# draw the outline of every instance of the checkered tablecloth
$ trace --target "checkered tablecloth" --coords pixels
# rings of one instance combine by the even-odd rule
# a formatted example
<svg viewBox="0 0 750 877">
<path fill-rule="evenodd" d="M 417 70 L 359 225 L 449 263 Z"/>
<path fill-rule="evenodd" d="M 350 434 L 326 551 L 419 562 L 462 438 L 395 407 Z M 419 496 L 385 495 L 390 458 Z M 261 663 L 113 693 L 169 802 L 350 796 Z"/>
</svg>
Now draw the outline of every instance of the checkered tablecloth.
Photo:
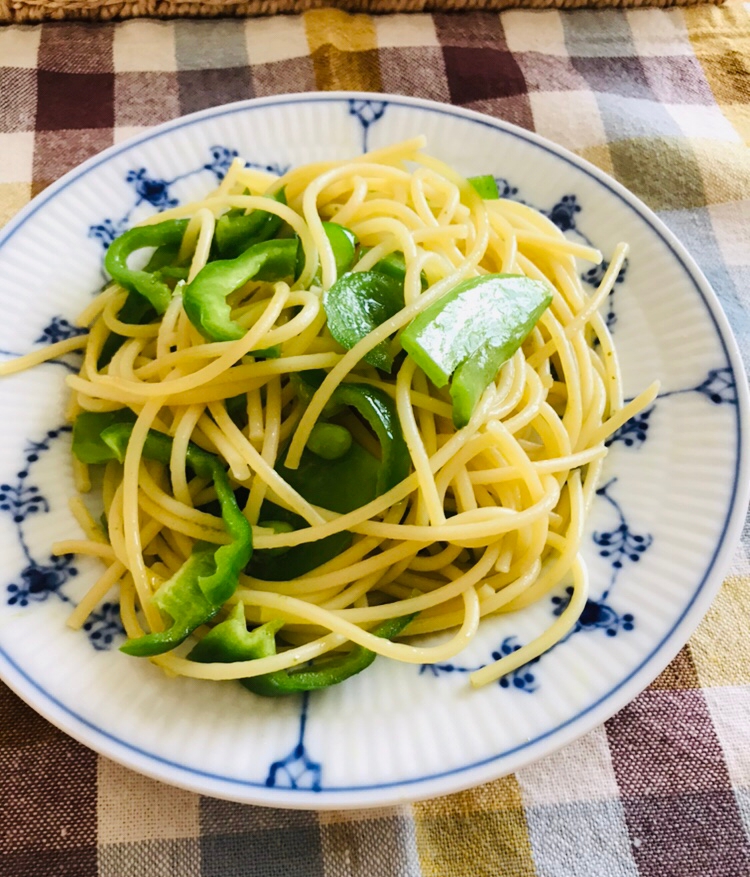
<svg viewBox="0 0 750 877">
<path fill-rule="evenodd" d="M 296 17 L 205 22 L 69 24 L 0 28 L 0 225 L 35 194 L 86 157 L 151 125 L 205 107 L 254 96 L 321 89 L 357 89 L 417 95 L 477 109 L 537 131 L 604 168 L 652 207 L 692 251 L 722 300 L 747 359 L 750 354 L 750 19 L 747 7 L 731 0 L 726 6 L 675 10 L 474 13 L 373 17 L 323 10 Z M 0 684 L 0 876 L 5 877 L 469 877 L 744 877 L 750 869 L 750 531 L 746 531 L 729 576 L 706 620 L 669 668 L 632 704 L 576 744 L 507 778 L 466 793 L 402 808 L 359 813 L 286 812 L 227 803 L 176 790 L 132 773 L 83 748 L 43 721 Z"/>
</svg>

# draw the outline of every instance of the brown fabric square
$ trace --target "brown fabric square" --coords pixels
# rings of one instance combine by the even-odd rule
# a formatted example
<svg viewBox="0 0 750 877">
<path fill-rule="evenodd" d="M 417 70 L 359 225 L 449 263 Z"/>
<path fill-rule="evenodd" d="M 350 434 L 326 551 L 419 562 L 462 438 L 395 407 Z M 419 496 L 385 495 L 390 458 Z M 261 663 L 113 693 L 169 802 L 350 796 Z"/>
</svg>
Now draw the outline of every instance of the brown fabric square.
<svg viewBox="0 0 750 877">
<path fill-rule="evenodd" d="M 408 47 L 396 49 L 380 49 L 380 64 L 383 90 L 388 93 L 402 94 L 446 102 L 450 101 L 450 96 L 442 50 L 438 47 Z"/>
<path fill-rule="evenodd" d="M 699 689 L 700 685 L 689 646 L 685 645 L 672 661 L 652 683 L 649 687 L 652 691 L 666 689 L 670 690 Z"/>
<path fill-rule="evenodd" d="M 639 874 L 645 877 L 746 877 L 750 872 L 750 857 L 735 797 L 730 789 L 719 791 L 657 797 L 624 798 L 622 803 L 630 836 L 638 841 L 631 846 Z"/>
<path fill-rule="evenodd" d="M 260 96 L 270 96 L 287 92 L 301 92 L 314 91 L 316 87 L 315 77 L 312 59 L 308 57 L 297 57 L 276 62 L 266 63 L 253 68 L 252 73 L 255 95 Z"/>
<path fill-rule="evenodd" d="M 234 68 L 179 71 L 178 78 L 180 113 L 189 113 L 221 104 L 250 98 L 255 96 L 250 68 Z"/>
<path fill-rule="evenodd" d="M 54 740 L 31 746 L 0 749 L 0 798 L 5 804 L 0 810 L 0 849 L 7 853 L 29 850 L 71 850 L 96 844 L 97 755 L 64 735 L 59 733 Z M 0 872 L 6 877 L 7 872 L 0 867 Z"/>
<path fill-rule="evenodd" d="M 114 27 L 110 24 L 93 24 L 84 26 L 72 23 L 50 23 L 43 25 L 38 57 L 38 69 L 55 72 L 87 74 L 113 72 L 113 43 Z"/>
<path fill-rule="evenodd" d="M 530 130 L 534 130 L 533 115 L 528 95 L 523 94 L 507 97 L 495 98 L 473 102 L 467 105 L 468 108 L 520 126 Z"/>
<path fill-rule="evenodd" d="M 27 850 L 0 854 L 0 873 L 5 877 L 97 877 L 98 873 L 96 845 L 91 845 L 83 848 L 72 850 Z"/>
<path fill-rule="evenodd" d="M 0 133 L 5 133 L 34 130 L 37 104 L 37 72 L 33 70 L 0 67 Z"/>
<path fill-rule="evenodd" d="M 452 46 L 443 46 L 443 55 L 451 99 L 453 103 L 464 105 L 477 101 L 526 93 L 526 82 L 518 64 L 512 53 L 488 48 L 472 48 Z"/>
<path fill-rule="evenodd" d="M 40 70 L 38 74 L 38 91 L 37 130 L 45 130 L 111 128 L 114 124 L 114 73 L 90 73 L 84 74 L 56 73 Z"/>
<path fill-rule="evenodd" d="M 31 709 L 4 684 L 0 682 L 0 747 L 13 746 L 22 747 L 53 740 L 62 733 Z"/>
<path fill-rule="evenodd" d="M 661 103 L 694 104 L 714 105 L 714 96 L 699 62 L 694 57 L 650 57 L 641 59 L 641 63 L 652 92 Z M 739 78 L 744 81 L 745 97 L 748 89 L 746 74 Z M 723 81 L 727 71 L 722 64 L 720 77 Z M 717 94 L 715 99 L 722 100 L 721 95 Z"/>
<path fill-rule="evenodd" d="M 722 750 L 702 691 L 663 691 L 646 691 L 605 724 L 616 777 L 623 796 L 686 794 L 732 789 Z"/>
<path fill-rule="evenodd" d="M 572 57 L 571 64 L 585 79 L 592 91 L 597 92 L 616 94 L 626 97 L 653 99 L 654 95 L 651 89 L 642 64 L 642 59 L 635 57 Z"/>
<path fill-rule="evenodd" d="M 469 48 L 490 48 L 506 52 L 508 48 L 500 17 L 497 13 L 487 12 L 473 12 L 469 15 L 441 14 L 434 14 L 433 19 L 437 35 L 441 45 Z"/>
<path fill-rule="evenodd" d="M 115 79 L 115 121 L 117 126 L 144 126 L 157 124 L 180 116 L 179 90 L 176 72 L 120 72 Z"/>
<path fill-rule="evenodd" d="M 35 140 L 33 167 L 33 195 L 37 194 L 48 185 L 85 160 L 111 145 L 113 141 L 113 129 L 86 129 L 74 131 L 38 131 Z"/>
</svg>

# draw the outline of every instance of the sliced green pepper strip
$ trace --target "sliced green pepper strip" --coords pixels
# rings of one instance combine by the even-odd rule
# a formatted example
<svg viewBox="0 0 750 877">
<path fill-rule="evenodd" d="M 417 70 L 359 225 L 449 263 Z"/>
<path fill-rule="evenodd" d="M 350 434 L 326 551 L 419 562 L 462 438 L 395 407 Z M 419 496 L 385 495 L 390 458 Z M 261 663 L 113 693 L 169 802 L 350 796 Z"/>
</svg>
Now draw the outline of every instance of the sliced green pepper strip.
<svg viewBox="0 0 750 877">
<path fill-rule="evenodd" d="M 323 659 L 310 665 L 280 671 L 240 680 L 242 684 L 252 692 L 262 696 L 275 697 L 322 689 L 338 684 L 369 667 L 377 657 L 376 653 L 356 644 L 347 654 Z M 252 631 L 247 630 L 243 604 L 238 604 L 229 617 L 211 630 L 190 653 L 188 659 L 203 663 L 231 663 L 276 655 L 275 634 L 284 622 L 274 620 Z M 372 630 L 373 634 L 385 639 L 391 639 L 400 634 L 416 616 L 412 615 L 387 620 Z"/>
<path fill-rule="evenodd" d="M 357 238 L 355 234 L 349 229 L 336 223 L 324 221 L 322 225 L 332 249 L 336 266 L 337 279 L 350 271 L 355 261 Z M 297 253 L 295 277 L 299 277 L 304 269 L 305 259 L 304 249 L 300 247 Z M 310 285 L 321 285 L 321 271 L 319 266 Z"/>
<path fill-rule="evenodd" d="M 230 341 L 242 338 L 247 330 L 231 319 L 231 310 L 226 300 L 232 292 L 252 279 L 272 281 L 293 277 L 298 244 L 295 239 L 267 241 L 253 245 L 235 259 L 209 262 L 183 290 L 183 307 L 192 324 L 210 341 Z"/>
<path fill-rule="evenodd" d="M 172 620 L 171 626 L 164 631 L 146 634 L 138 638 L 126 641 L 120 648 L 123 653 L 137 657 L 149 657 L 169 651 L 181 644 L 195 629 L 213 618 L 221 608 L 221 603 L 217 604 L 206 597 L 201 586 L 202 581 L 214 575 L 217 569 L 214 546 L 195 548 L 191 555 L 173 576 L 162 584 L 152 597 L 155 605 Z"/>
<path fill-rule="evenodd" d="M 346 274 L 338 279 L 324 294 L 323 303 L 329 330 L 337 342 L 347 350 L 352 348 L 363 338 L 404 307 L 404 295 L 403 282 L 377 271 L 364 271 Z M 393 363 L 389 342 L 385 339 L 365 355 L 364 361 L 389 373 Z"/>
<path fill-rule="evenodd" d="M 496 200 L 500 197 L 496 179 L 491 175 L 483 175 L 468 178 L 468 181 L 483 200 Z"/>
<path fill-rule="evenodd" d="M 349 229 L 339 224 L 331 222 L 323 222 L 323 228 L 331 245 L 334 256 L 338 279 L 350 271 L 355 261 L 356 246 L 358 240 L 355 234 Z"/>
<path fill-rule="evenodd" d="M 362 506 L 402 481 L 410 472 L 410 457 L 401 429 L 395 405 L 388 395 L 370 385 L 345 383 L 339 386 L 332 397 L 333 411 L 346 407 L 354 408 L 372 428 L 381 445 L 381 460 L 377 459 L 355 442 L 340 456 L 334 459 L 324 459 L 305 448 L 298 470 L 289 470 L 283 465 L 284 453 L 280 454 L 275 469 L 309 502 L 344 514 Z M 279 581 L 298 577 L 321 565 L 344 551 L 351 542 L 351 533 L 345 532 L 336 534 L 314 543 L 292 547 L 281 557 L 274 557 L 262 550 L 254 552 L 249 569 L 250 575 L 269 581 Z M 287 521 L 297 530 L 307 525 L 302 518 L 266 502 L 261 513 L 261 519 Z M 296 377 L 301 397 L 319 386 L 325 376 L 322 372 L 304 372 Z"/>
<path fill-rule="evenodd" d="M 172 625 L 163 632 L 150 633 L 125 643 L 121 650 L 134 656 L 149 656 L 163 653 L 177 646 L 199 625 L 211 619 L 234 593 L 240 573 L 249 562 L 252 552 L 252 531 L 237 502 L 227 475 L 218 457 L 190 442 L 186 454 L 187 463 L 199 477 L 212 477 L 221 510 L 222 520 L 231 539 L 230 544 L 217 547 L 199 544 L 186 562 L 154 595 L 155 604 L 172 619 Z M 112 458 L 123 462 L 133 427 L 132 423 L 118 422 L 101 430 L 98 463 Z M 150 430 L 144 443 L 143 456 L 168 466 L 171 455 L 172 438 L 162 433 Z M 93 428 L 94 423 L 89 412 L 79 415 L 88 431 Z M 79 452 L 87 446 L 79 442 Z M 104 457 L 104 449 L 109 449 L 109 457 Z"/>
<path fill-rule="evenodd" d="M 463 282 L 414 319 L 401 334 L 401 345 L 437 387 L 445 386 L 453 373 L 454 379 L 451 389 L 454 425 L 460 427 L 467 424 L 476 403 L 499 369 L 518 349 L 552 300 L 552 294 L 546 284 L 523 276 L 501 274 L 476 277 Z"/>
<path fill-rule="evenodd" d="M 248 568 L 248 575 L 267 581 L 283 581 L 297 578 L 338 556 L 352 544 L 352 533 L 344 531 L 307 544 L 281 549 L 259 549 L 254 551 Z M 288 525 L 290 530 L 302 529 L 309 526 L 303 518 L 266 500 L 261 508 L 260 521 Z"/>
<path fill-rule="evenodd" d="M 284 221 L 276 214 L 261 210 L 254 210 L 247 214 L 244 210 L 231 210 L 218 219 L 215 230 L 215 240 L 221 256 L 226 259 L 234 258 L 253 245 L 276 237 Z M 286 204 L 285 190 L 281 189 L 273 195 L 267 197 L 279 203 Z"/>
<path fill-rule="evenodd" d="M 119 423 L 134 423 L 137 417 L 128 407 L 111 412 L 81 412 L 77 417 L 73 425 L 72 442 L 72 453 L 82 462 L 88 464 L 99 464 L 114 459 L 112 449 L 102 441 L 102 434 L 107 428 Z"/>
<path fill-rule="evenodd" d="M 106 270 L 115 281 L 128 291 L 138 293 L 147 300 L 158 314 L 164 313 L 172 297 L 172 291 L 157 272 L 150 272 L 145 269 L 138 270 L 129 268 L 127 261 L 130 255 L 141 249 L 151 247 L 179 247 L 189 220 L 167 220 L 157 224 L 137 227 L 127 231 L 114 240 L 107 250 L 104 263 Z"/>
<path fill-rule="evenodd" d="M 402 431 L 396 406 L 392 398 L 379 388 L 364 384 L 346 382 L 339 385 L 332 395 L 330 401 L 335 407 L 344 406 L 353 408 L 364 418 L 375 434 L 381 446 L 381 463 L 376 486 L 377 495 L 385 493 L 408 476 L 411 465 L 410 455 Z M 301 385 L 315 388 L 319 387 L 325 377 L 325 373 L 316 370 L 300 373 L 298 380 Z"/>
</svg>

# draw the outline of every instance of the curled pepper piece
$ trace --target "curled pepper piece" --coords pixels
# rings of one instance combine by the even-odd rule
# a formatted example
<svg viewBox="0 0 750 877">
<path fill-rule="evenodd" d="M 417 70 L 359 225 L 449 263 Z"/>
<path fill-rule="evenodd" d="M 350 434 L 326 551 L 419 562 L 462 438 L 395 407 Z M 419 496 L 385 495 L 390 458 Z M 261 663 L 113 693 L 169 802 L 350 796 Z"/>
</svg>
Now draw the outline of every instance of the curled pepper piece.
<svg viewBox="0 0 750 877">
<path fill-rule="evenodd" d="M 183 290 L 183 307 L 191 322 L 208 341 L 230 341 L 242 338 L 247 330 L 231 319 L 231 310 L 226 300 L 231 293 L 252 279 L 272 281 L 288 278 L 294 275 L 298 241 L 289 239 L 267 241 L 253 245 L 235 259 L 209 262 Z"/>
<path fill-rule="evenodd" d="M 498 274 L 475 277 L 461 283 L 414 319 L 401 333 L 401 342 L 404 349 L 437 387 L 444 387 L 452 376 L 453 423 L 459 428 L 467 424 L 479 398 L 501 367 L 519 348 L 552 300 L 552 293 L 544 283 L 519 275 Z"/>
<path fill-rule="evenodd" d="M 376 435 L 381 449 L 381 459 L 373 498 L 386 492 L 407 477 L 410 471 L 411 459 L 402 431 L 395 403 L 388 394 L 373 385 L 347 382 L 339 385 L 331 396 L 330 401 L 332 415 L 345 407 L 353 408 L 367 423 Z M 326 375 L 321 371 L 311 370 L 300 374 L 297 379 L 303 399 L 307 394 L 306 390 L 318 388 Z M 293 473 L 300 470 L 284 470 L 284 477 L 295 477 Z M 304 497 L 304 484 L 299 490 Z M 319 459 L 317 463 L 319 468 L 324 466 Z"/>
<path fill-rule="evenodd" d="M 308 691 L 323 689 L 342 682 L 370 666 L 377 657 L 376 653 L 356 644 L 347 654 L 323 658 L 308 665 L 239 680 L 245 687 L 256 694 L 269 697 L 283 696 Z M 243 604 L 239 603 L 227 619 L 212 629 L 189 654 L 188 659 L 203 663 L 232 663 L 276 655 L 275 633 L 284 625 L 282 621 L 274 620 L 252 631 L 247 630 Z M 390 640 L 400 634 L 416 616 L 412 615 L 386 620 L 371 631 L 374 635 Z"/>
<path fill-rule="evenodd" d="M 188 224 L 188 220 L 167 220 L 158 224 L 136 227 L 127 231 L 114 240 L 107 250 L 104 263 L 106 270 L 115 281 L 128 291 L 138 293 L 147 300 L 158 314 L 164 313 L 172 297 L 172 290 L 162 278 L 159 270 L 131 269 L 126 261 L 135 251 L 151 247 L 161 247 L 178 248 Z"/>
<path fill-rule="evenodd" d="M 280 216 L 270 212 L 255 209 L 248 214 L 243 210 L 231 210 L 217 220 L 215 231 L 215 241 L 221 255 L 225 258 L 234 258 L 251 246 L 275 237 L 284 223 Z M 285 190 L 281 189 L 269 198 L 279 203 L 286 204 Z"/>
<path fill-rule="evenodd" d="M 148 634 L 125 643 L 120 649 L 129 655 L 148 656 L 160 654 L 177 646 L 198 626 L 210 620 L 233 594 L 237 586 L 239 575 L 249 561 L 252 553 L 252 531 L 238 504 L 220 459 L 190 442 L 185 459 L 196 475 L 213 479 L 224 525 L 232 540 L 229 545 L 215 546 L 199 543 L 191 556 L 175 574 L 160 586 L 153 598 L 158 608 L 173 620 L 168 630 Z M 123 462 L 133 427 L 131 422 L 117 422 L 103 429 L 100 434 L 101 447 L 95 453 L 91 448 L 93 431 L 97 425 L 90 412 L 83 412 L 75 424 L 80 436 L 87 435 L 87 442 L 74 443 L 74 450 L 80 458 L 82 452 L 90 457 L 95 454 L 99 463 L 113 458 Z M 143 457 L 169 465 L 172 445 L 171 437 L 151 429 L 144 443 Z"/>
<path fill-rule="evenodd" d="M 176 280 L 186 280 L 189 270 L 187 266 L 176 265 L 180 247 L 179 243 L 161 245 L 155 251 L 142 271 L 154 275 L 157 280 L 171 279 Z M 118 315 L 118 320 L 129 324 L 142 325 L 150 322 L 157 317 L 157 313 L 149 301 L 137 291 L 129 291 L 126 299 Z M 98 368 L 103 369 L 127 339 L 123 336 L 112 332 L 104 342 L 98 362 Z"/>
</svg>

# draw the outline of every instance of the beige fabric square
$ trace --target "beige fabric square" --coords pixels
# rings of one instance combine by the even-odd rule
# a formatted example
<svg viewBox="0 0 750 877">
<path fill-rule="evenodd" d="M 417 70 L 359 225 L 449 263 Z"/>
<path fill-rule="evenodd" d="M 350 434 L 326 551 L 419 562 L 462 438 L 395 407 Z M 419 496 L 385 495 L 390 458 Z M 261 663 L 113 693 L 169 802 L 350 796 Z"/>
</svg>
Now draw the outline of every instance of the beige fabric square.
<svg viewBox="0 0 750 877">
<path fill-rule="evenodd" d="M 502 13 L 502 21 L 509 50 L 513 52 L 535 52 L 566 57 L 569 53 L 566 47 L 561 13 L 556 10 L 547 10 L 530 13 L 526 10 L 512 10 Z"/>
<path fill-rule="evenodd" d="M 2 159 L 0 163 L 0 183 L 30 183 L 32 179 L 33 153 L 34 143 L 34 132 L 27 132 L 0 133 L 0 155 Z"/>
<path fill-rule="evenodd" d="M 37 67 L 37 56 L 41 38 L 41 28 L 37 26 L 16 26 L 0 27 L 0 66 L 30 69 Z"/>
<path fill-rule="evenodd" d="M 718 244 L 725 262 L 732 266 L 750 266 L 750 248 L 748 244 L 750 240 L 750 200 L 711 205 L 708 207 Z"/>
<path fill-rule="evenodd" d="M 136 135 L 149 130 L 151 126 L 119 126 L 114 128 L 113 134 L 114 136 L 114 143 L 117 144 L 121 143 Z"/>
<path fill-rule="evenodd" d="M 177 71 L 174 27 L 172 23 L 139 20 L 121 22 L 115 27 L 113 48 L 115 72 L 164 71 Z"/>
<path fill-rule="evenodd" d="M 630 26 L 636 53 L 641 56 L 657 57 L 692 56 L 693 52 L 683 12 L 679 9 L 664 10 L 650 9 L 626 10 L 625 15 Z"/>
<path fill-rule="evenodd" d="M 685 136 L 696 139 L 704 138 L 706 139 L 742 143 L 742 138 L 718 106 L 702 106 L 695 104 L 664 104 L 663 107 L 676 122 Z"/>
<path fill-rule="evenodd" d="M 307 56 L 309 51 L 303 16 L 277 16 L 262 19 L 249 18 L 245 22 L 245 38 L 249 62 L 253 66 Z"/>
<path fill-rule="evenodd" d="M 562 146 L 575 151 L 579 151 L 589 147 L 606 145 L 607 138 L 594 94 L 587 91 L 574 91 L 572 92 L 530 92 L 529 97 L 536 132 Z"/>
<path fill-rule="evenodd" d="M 745 105 L 736 103 L 730 104 L 723 104 L 722 109 L 725 116 L 733 126 L 745 143 L 750 145 L 750 105 Z"/>
<path fill-rule="evenodd" d="M 614 800 L 618 798 L 619 793 L 604 727 L 600 726 L 593 731 L 559 751 L 519 770 L 516 774 L 525 808 L 583 801 Z"/>
<path fill-rule="evenodd" d="M 382 48 L 413 47 L 436 47 L 440 45 L 432 16 L 428 14 L 412 14 L 407 16 L 403 15 L 387 15 L 374 17 L 378 47 Z"/>
<path fill-rule="evenodd" d="M 98 843 L 103 844 L 196 837 L 200 835 L 199 812 L 199 795 L 177 789 L 133 772 L 101 756 L 98 762 Z"/>
<path fill-rule="evenodd" d="M 0 228 L 8 222 L 31 198 L 31 183 L 9 182 L 11 183 L 0 183 Z"/>
</svg>

